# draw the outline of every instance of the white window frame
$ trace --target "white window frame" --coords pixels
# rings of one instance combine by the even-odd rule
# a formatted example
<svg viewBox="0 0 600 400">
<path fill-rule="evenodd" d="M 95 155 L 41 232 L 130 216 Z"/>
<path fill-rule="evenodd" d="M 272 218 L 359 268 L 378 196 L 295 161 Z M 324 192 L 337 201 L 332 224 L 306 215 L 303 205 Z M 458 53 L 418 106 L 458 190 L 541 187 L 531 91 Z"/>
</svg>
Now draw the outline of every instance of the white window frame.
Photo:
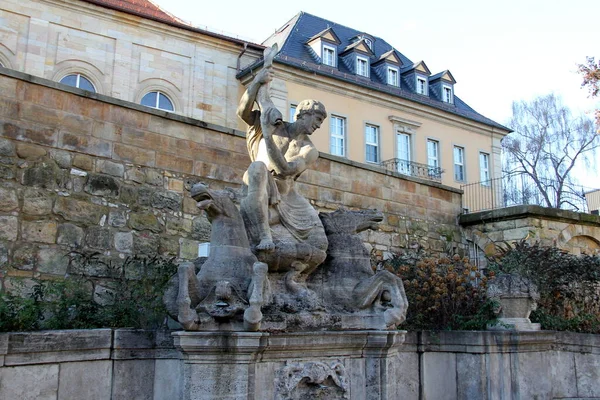
<svg viewBox="0 0 600 400">
<path fill-rule="evenodd" d="M 399 173 L 407 175 L 411 175 L 412 149 L 412 144 L 413 138 L 411 134 L 403 132 L 396 132 L 396 157 L 398 161 L 397 169 Z M 407 145 L 406 152 L 407 150 L 406 156 L 402 159 L 400 152 L 399 140 L 400 136 L 406 138 Z"/>
<path fill-rule="evenodd" d="M 481 185 L 485 186 L 489 186 L 491 178 L 490 171 L 490 154 L 485 152 L 479 152 L 480 173 L 480 177 Z"/>
<path fill-rule="evenodd" d="M 434 168 L 438 168 L 440 167 L 440 163 L 439 154 L 440 144 L 438 140 L 432 139 L 427 139 L 427 165 L 430 167 Z M 435 154 L 432 154 L 431 149 L 435 149 Z M 434 147 L 430 147 L 430 142 L 433 146 Z"/>
<path fill-rule="evenodd" d="M 346 157 L 346 118 L 339 116 L 335 115 L 331 115 L 330 120 L 330 154 L 342 157 Z M 333 141 L 340 140 L 341 142 L 341 148 L 338 149 L 338 145 Z"/>
<path fill-rule="evenodd" d="M 369 59 L 365 57 L 360 56 L 356 56 L 356 74 L 361 76 L 368 77 L 369 77 L 369 68 L 370 70 L 369 63 Z M 360 65 L 364 65 L 364 73 L 361 73 L 361 70 Z"/>
<path fill-rule="evenodd" d="M 75 72 L 77 73 L 71 73 L 66 75 L 58 81 L 62 84 L 62 80 L 70 76 L 76 76 L 76 82 L 74 87 L 73 85 L 73 87 L 81 89 L 81 78 L 85 79 L 92 87 L 94 93 L 97 93 L 97 90 L 93 82 L 86 76 L 81 74 L 81 73 Z"/>
<path fill-rule="evenodd" d="M 391 67 L 387 67 L 387 84 L 390 85 L 397 87 L 399 86 L 399 71 L 397 68 Z M 391 76 L 392 77 L 394 78 L 392 80 Z"/>
<path fill-rule="evenodd" d="M 453 91 L 452 87 L 447 85 L 443 85 L 442 88 L 442 97 L 443 101 L 448 103 L 453 104 Z M 449 94 L 448 96 L 446 95 Z"/>
<path fill-rule="evenodd" d="M 335 47 L 324 44 L 322 46 L 322 64 L 334 67 L 336 67 L 337 61 L 336 49 Z M 331 54 L 331 59 L 325 56 L 327 54 Z M 328 53 L 329 50 L 332 53 Z"/>
<path fill-rule="evenodd" d="M 417 74 L 416 79 L 416 93 L 424 95 L 428 95 L 428 81 L 426 77 Z M 420 83 L 422 82 L 423 83 L 422 87 L 422 89 Z"/>
<path fill-rule="evenodd" d="M 365 161 L 369 163 L 380 164 L 379 139 L 379 134 L 380 130 L 379 126 L 367 123 L 365 126 Z M 375 148 L 375 160 L 369 160 L 368 154 L 370 153 L 367 150 L 370 146 Z M 373 130 L 374 136 L 375 141 L 369 141 L 369 130 Z"/>
<path fill-rule="evenodd" d="M 292 102 L 289 107 L 289 122 L 293 122 L 295 121 L 295 117 L 297 110 L 297 104 L 293 104 Z"/>
<path fill-rule="evenodd" d="M 454 177 L 455 181 L 460 182 L 466 182 L 465 154 L 465 148 L 462 146 L 455 145 L 453 149 L 454 165 Z M 458 176 L 457 171 L 457 166 L 461 172 L 461 176 Z"/>
</svg>

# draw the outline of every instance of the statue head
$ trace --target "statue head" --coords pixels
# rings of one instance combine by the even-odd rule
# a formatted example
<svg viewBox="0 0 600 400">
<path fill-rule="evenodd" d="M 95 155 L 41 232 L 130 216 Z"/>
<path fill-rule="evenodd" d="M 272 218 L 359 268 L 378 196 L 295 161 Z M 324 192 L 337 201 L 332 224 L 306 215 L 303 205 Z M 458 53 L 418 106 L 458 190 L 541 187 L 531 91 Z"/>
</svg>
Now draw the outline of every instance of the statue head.
<svg viewBox="0 0 600 400">
<path fill-rule="evenodd" d="M 304 100 L 299 103 L 296 108 L 296 120 L 300 119 L 303 115 L 308 114 L 317 114 L 321 115 L 322 119 L 324 119 L 328 116 L 324 105 L 320 102 L 312 99 L 307 99 L 309 100 Z"/>
</svg>

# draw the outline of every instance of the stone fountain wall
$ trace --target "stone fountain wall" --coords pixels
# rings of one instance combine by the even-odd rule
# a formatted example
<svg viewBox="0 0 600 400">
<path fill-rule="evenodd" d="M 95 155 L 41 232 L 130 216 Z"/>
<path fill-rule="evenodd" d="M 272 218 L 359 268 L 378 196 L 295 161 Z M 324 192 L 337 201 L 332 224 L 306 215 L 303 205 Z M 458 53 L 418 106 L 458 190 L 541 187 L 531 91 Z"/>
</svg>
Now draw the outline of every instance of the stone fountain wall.
<svg viewBox="0 0 600 400">
<path fill-rule="evenodd" d="M 239 188 L 243 173 L 250 162 L 242 132 L 69 87 L 6 69 L 0 69 L 0 279 L 4 288 L 12 287 L 15 278 L 28 286 L 32 278 L 66 274 L 69 251 L 99 252 L 106 259 L 117 261 L 134 254 L 175 256 L 183 260 L 196 259 L 198 244 L 210 240 L 210 223 L 196 207 L 187 190 L 192 184 L 200 181 L 208 183 L 211 188 Z M 353 208 L 377 208 L 385 215 L 380 231 L 363 231 L 363 237 L 375 256 L 384 257 L 387 252 L 422 249 L 427 252 L 462 251 L 461 236 L 455 219 L 460 210 L 460 191 L 427 181 L 400 177 L 395 173 L 323 154 L 314 169 L 303 174 L 298 183 L 301 192 L 320 210 L 334 210 L 341 206 Z M 100 278 L 107 272 L 96 268 L 86 272 Z M 328 134 L 322 130 L 315 134 Z"/>
</svg>

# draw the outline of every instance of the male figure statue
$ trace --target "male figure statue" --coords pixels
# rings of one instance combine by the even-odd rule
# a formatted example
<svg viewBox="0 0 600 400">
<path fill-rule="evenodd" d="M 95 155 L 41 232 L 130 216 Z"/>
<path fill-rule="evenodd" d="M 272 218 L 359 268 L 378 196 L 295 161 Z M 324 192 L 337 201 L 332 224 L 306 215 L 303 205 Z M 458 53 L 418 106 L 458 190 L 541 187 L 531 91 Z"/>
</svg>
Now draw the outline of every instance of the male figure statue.
<svg viewBox="0 0 600 400">
<path fill-rule="evenodd" d="M 313 100 L 302 101 L 297 107 L 296 121 L 292 123 L 284 122 L 281 114 L 275 107 L 268 94 L 267 85 L 272 79 L 273 72 L 270 63 L 274 54 L 266 54 L 264 67 L 251 82 L 240 101 L 237 114 L 247 125 L 247 146 L 252 162 L 244 176 L 244 182 L 248 187 L 248 194 L 241 202 L 241 209 L 250 241 L 259 260 L 269 265 L 269 271 L 289 271 L 285 278 L 287 288 L 294 292 L 303 291 L 296 281 L 300 273 L 308 274 L 326 259 L 327 240 L 322 224 L 316 211 L 305 198 L 295 191 L 295 179 L 318 159 L 318 152 L 309 137 L 320 126 L 327 115 L 324 107 L 320 102 Z M 260 110 L 252 110 L 256 101 Z"/>
</svg>

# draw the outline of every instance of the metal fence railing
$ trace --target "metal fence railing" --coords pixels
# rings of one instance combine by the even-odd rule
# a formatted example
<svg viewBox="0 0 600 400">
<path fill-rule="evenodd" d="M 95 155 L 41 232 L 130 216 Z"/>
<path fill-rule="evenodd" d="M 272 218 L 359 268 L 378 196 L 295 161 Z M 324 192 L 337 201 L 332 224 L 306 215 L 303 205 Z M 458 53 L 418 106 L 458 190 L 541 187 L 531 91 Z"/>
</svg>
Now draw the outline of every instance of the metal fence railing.
<svg viewBox="0 0 600 400">
<path fill-rule="evenodd" d="M 435 181 L 437 182 L 441 182 L 441 175 L 445 171 L 438 167 L 433 167 L 428 165 L 405 160 L 396 158 L 387 160 L 381 162 L 381 165 L 388 170 L 398 172 L 402 174 L 416 177 Z"/>
<path fill-rule="evenodd" d="M 463 212 L 474 212 L 518 205 L 536 205 L 580 212 L 592 212 L 598 209 L 598 205 L 591 204 L 589 199 L 596 199 L 595 193 L 600 189 L 595 190 L 578 185 L 567 184 L 563 185 L 562 192 L 558 192 L 558 182 L 550 179 L 540 179 L 536 182 L 532 177 L 524 173 L 512 173 L 499 178 L 460 186 L 463 191 Z"/>
</svg>

